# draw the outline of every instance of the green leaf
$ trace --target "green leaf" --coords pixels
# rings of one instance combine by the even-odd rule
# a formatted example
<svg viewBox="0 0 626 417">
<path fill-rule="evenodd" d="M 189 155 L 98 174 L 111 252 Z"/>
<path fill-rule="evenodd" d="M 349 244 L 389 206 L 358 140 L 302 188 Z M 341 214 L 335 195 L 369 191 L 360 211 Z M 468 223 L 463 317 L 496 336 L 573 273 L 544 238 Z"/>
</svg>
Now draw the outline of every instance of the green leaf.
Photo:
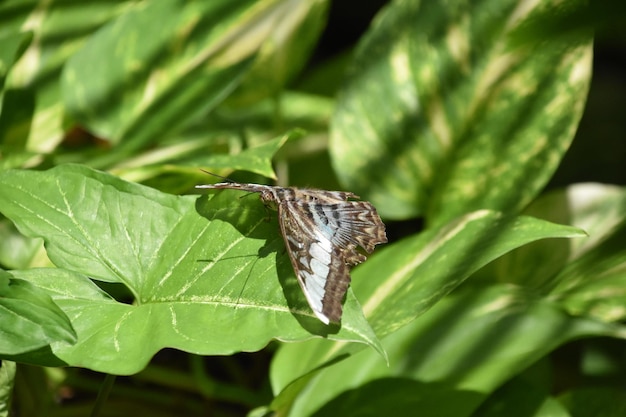
<svg viewBox="0 0 626 417">
<path fill-rule="evenodd" d="M 128 147 L 136 147 L 177 130 L 186 122 L 204 113 L 223 99 L 235 86 L 248 67 L 262 37 L 255 43 L 248 44 L 236 26 L 250 2 L 238 2 L 236 7 L 224 2 L 192 3 L 175 0 L 166 0 L 142 5 L 123 15 L 92 36 L 82 49 L 72 56 L 65 67 L 62 80 L 66 106 L 73 115 L 100 136 L 117 142 L 124 141 Z M 223 44 L 231 36 L 227 52 Z M 102 56 L 109 57 L 103 64 Z"/>
<path fill-rule="evenodd" d="M 310 11 L 308 7 L 295 8 L 277 0 L 257 1 L 250 0 L 242 1 L 183 2 L 179 0 L 166 0 L 143 5 L 124 15 L 101 30 L 77 53 L 70 59 L 64 70 L 63 83 L 66 104 L 72 114 L 100 136 L 133 148 L 179 132 L 190 123 L 205 115 L 226 97 L 249 71 L 258 51 L 287 22 L 294 25 L 291 14 L 306 16 Z M 99 59 L 101 55 L 109 57 L 105 64 Z"/>
<path fill-rule="evenodd" d="M 10 128 L 19 130 L 27 137 L 19 139 L 26 143 L 28 151 L 34 153 L 47 153 L 56 148 L 63 138 L 66 132 L 65 108 L 61 104 L 61 92 L 59 86 L 59 75 L 68 58 L 84 43 L 86 38 L 98 28 L 133 5 L 137 1 L 126 1 L 114 3 L 86 1 L 82 2 L 58 3 L 42 5 L 36 2 L 0 2 L 0 13 L 2 20 L 2 30 L 8 33 L 29 33 L 36 41 L 31 42 L 18 61 L 11 69 L 7 78 L 6 87 L 19 92 L 25 96 L 31 95 L 30 100 L 34 106 L 32 116 L 27 120 L 23 120 Z M 33 158 L 29 162 L 28 166 L 39 160 Z"/>
<path fill-rule="evenodd" d="M 311 148 L 325 152 L 327 121 L 333 108 L 331 99 L 297 93 L 286 93 L 281 95 L 280 102 L 267 100 L 245 108 L 232 109 L 224 105 L 218 108 L 207 117 L 190 125 L 178 134 L 168 137 L 152 147 L 118 162 L 120 156 L 110 155 L 116 151 L 108 152 L 106 158 L 98 158 L 99 166 L 109 166 L 112 160 L 116 163 L 108 171 L 131 181 L 140 182 L 174 194 L 184 193 L 202 179 L 192 175 L 199 173 L 194 167 L 203 167 L 210 171 L 227 176 L 232 169 L 239 169 L 257 173 L 268 178 L 275 178 L 271 158 L 283 142 L 284 136 L 288 137 L 286 151 L 277 159 L 277 163 L 282 163 L 286 155 L 290 157 L 299 157 L 296 170 L 290 172 L 306 172 L 310 179 L 300 183 L 307 184 L 319 184 L 324 177 L 333 175 L 330 168 L 314 175 L 314 170 L 302 169 L 302 157 L 311 153 Z M 58 158 L 67 162 L 84 161 L 84 155 L 79 153 Z M 286 134 L 278 138 L 273 132 L 277 123 L 285 127 Z M 275 121 L 278 105 L 280 109 L 280 122 Z M 95 166 L 92 159 L 90 166 Z M 338 187 L 334 185 L 328 189 Z"/>
<path fill-rule="evenodd" d="M 389 366 L 378 357 L 365 350 L 321 372 L 301 393 L 290 415 L 306 416 L 351 389 L 367 387 L 368 383 L 384 378 L 395 377 L 409 378 L 422 383 L 440 383 L 449 389 L 475 393 L 484 399 L 499 386 L 563 343 L 583 337 L 598 336 L 626 337 L 625 328 L 582 318 L 572 318 L 556 304 L 540 299 L 522 289 L 504 284 L 490 287 L 464 286 L 443 299 L 421 317 L 383 339 L 383 344 L 389 356 Z M 298 373 L 298 364 L 321 352 L 319 341 L 310 341 L 305 344 L 282 347 L 272 363 L 273 385 L 279 389 L 287 374 Z M 463 404 L 465 410 L 456 410 L 455 415 L 472 415 L 481 401 L 471 397 Z M 413 393 L 418 398 L 428 395 L 428 386 Z"/>
<path fill-rule="evenodd" d="M 38 349 L 53 343 L 67 344 L 76 342 L 76 335 L 67 316 L 54 302 L 46 292 L 29 282 L 13 278 L 12 273 L 0 271 L 0 354 L 4 357 Z"/>
<path fill-rule="evenodd" d="M 586 228 L 591 238 L 573 248 L 569 261 L 563 270 L 551 280 L 551 298 L 558 300 L 572 315 L 589 316 L 608 322 L 617 322 L 626 318 L 624 307 L 626 303 L 626 244 L 626 190 L 622 187 L 607 186 L 598 184 L 580 184 L 569 187 L 566 191 L 553 194 L 551 200 L 569 201 L 571 221 L 575 224 Z"/>
<path fill-rule="evenodd" d="M 620 187 L 589 183 L 575 185 L 548 193 L 537 200 L 525 212 L 552 221 L 570 223 L 585 230 L 589 236 L 584 239 L 576 239 L 557 242 L 549 241 L 535 242 L 508 254 L 481 271 L 481 279 L 523 285 L 560 302 L 571 314 L 579 316 L 591 316 L 604 321 L 620 321 L 626 316 L 623 306 L 626 302 L 626 253 L 623 248 L 626 237 L 626 190 Z"/>
<path fill-rule="evenodd" d="M 4 83 L 7 75 L 10 69 L 15 63 L 27 45 L 32 39 L 32 33 L 24 33 L 6 32 L 0 36 L 0 91 L 4 91 Z"/>
<path fill-rule="evenodd" d="M 267 178 L 277 179 L 272 166 L 272 159 L 276 153 L 288 140 L 297 138 L 303 135 L 303 131 L 292 131 L 291 133 L 267 142 L 253 148 L 247 149 L 236 155 L 212 155 L 205 159 L 206 167 L 234 170 L 243 170 L 259 174 Z"/>
<path fill-rule="evenodd" d="M 153 177 L 161 173 L 171 173 L 175 171 L 187 174 L 200 174 L 199 166 L 215 174 L 227 169 L 229 173 L 234 170 L 243 170 L 255 173 L 268 178 L 276 179 L 272 164 L 272 158 L 281 147 L 289 140 L 303 136 L 303 131 L 296 130 L 284 135 L 266 142 L 260 145 L 244 150 L 237 154 L 218 154 L 214 153 L 203 156 L 196 156 L 193 162 L 188 161 L 185 165 L 177 166 L 158 164 L 147 155 L 130 160 L 112 172 L 121 176 L 128 180 L 140 181 Z M 179 147 L 196 148 L 196 152 L 201 149 L 194 144 L 173 145 Z M 163 153 L 163 148 L 155 153 Z"/>
<path fill-rule="evenodd" d="M 7 219 L 3 218 L 0 222 L 0 265 L 7 269 L 19 269 L 33 266 L 33 261 L 36 261 L 36 255 L 42 250 L 42 243 L 41 239 L 34 239 L 28 238 L 19 233 L 13 224 Z"/>
<path fill-rule="evenodd" d="M 466 215 L 442 227 L 428 230 L 421 234 L 382 248 L 364 264 L 354 271 L 352 286 L 363 306 L 364 312 L 379 338 L 392 334 L 408 324 L 427 311 L 447 294 L 462 283 L 473 273 L 488 263 L 511 250 L 533 241 L 548 238 L 585 236 L 583 232 L 576 228 L 554 224 L 530 217 L 504 217 L 499 213 L 483 210 Z M 352 347 L 337 343 L 309 343 L 301 346 L 281 349 L 273 378 L 275 389 L 280 390 L 289 382 L 336 355 L 356 351 Z M 294 360 L 287 359 L 283 363 L 282 354 Z"/>
<path fill-rule="evenodd" d="M 584 232 L 574 227 L 555 224 L 531 217 L 507 217 L 495 212 L 484 210 L 463 216 L 442 227 L 428 230 L 417 236 L 408 238 L 393 245 L 384 248 L 361 269 L 356 273 L 353 287 L 361 300 L 365 313 L 376 332 L 381 337 L 394 331 L 411 321 L 434 305 L 439 300 L 463 282 L 476 271 L 509 251 L 534 241 L 549 238 L 572 238 L 585 236 Z M 383 279 L 358 279 L 360 273 L 372 277 L 383 277 Z"/>
<path fill-rule="evenodd" d="M 0 173 L 0 209 L 27 236 L 43 238 L 50 258 L 59 269 L 22 270 L 20 277 L 46 289 L 69 317 L 79 337 L 75 346 L 52 344 L 53 355 L 66 363 L 115 374 L 129 374 L 139 371 L 155 352 L 167 346 L 200 354 L 224 354 L 262 349 L 271 339 L 296 341 L 318 336 L 339 340 L 362 342 L 378 348 L 379 344 L 351 291 L 347 295 L 342 326 L 325 326 L 317 320 L 308 306 L 295 278 L 274 218 L 267 222 L 267 213 L 259 198 L 245 197 L 234 191 L 215 193 L 212 198 L 193 196 L 172 196 L 79 166 L 66 165 L 43 172 L 11 171 Z M 124 285 L 133 296 L 133 305 L 117 301 L 98 289 L 88 277 Z"/>
<path fill-rule="evenodd" d="M 526 25 L 537 17 L 556 12 L 552 1 L 538 1 L 529 6 L 517 0 L 490 0 L 474 4 L 466 1 L 430 2 L 412 0 L 393 2 L 381 13 L 358 47 L 353 65 L 338 101 L 332 122 L 330 149 L 338 176 L 349 189 L 369 199 L 385 218 L 402 219 L 422 215 L 431 223 L 443 223 L 464 213 L 485 208 L 515 213 L 527 205 L 544 186 L 554 172 L 573 137 L 583 110 L 591 72 L 591 36 L 585 32 L 566 37 L 527 39 L 527 43 L 520 44 L 520 36 Z"/>
<path fill-rule="evenodd" d="M 267 13 L 266 22 L 272 25 L 272 29 L 259 52 L 254 64 L 240 86 L 228 100 L 228 104 L 244 109 L 251 104 L 269 96 L 273 96 L 283 92 L 286 83 L 299 73 L 307 62 L 326 23 L 326 16 L 330 1 L 326 0 L 318 0 L 311 2 L 299 2 L 265 1 L 268 6 L 274 3 L 275 7 L 267 7 L 272 13 Z"/>
</svg>

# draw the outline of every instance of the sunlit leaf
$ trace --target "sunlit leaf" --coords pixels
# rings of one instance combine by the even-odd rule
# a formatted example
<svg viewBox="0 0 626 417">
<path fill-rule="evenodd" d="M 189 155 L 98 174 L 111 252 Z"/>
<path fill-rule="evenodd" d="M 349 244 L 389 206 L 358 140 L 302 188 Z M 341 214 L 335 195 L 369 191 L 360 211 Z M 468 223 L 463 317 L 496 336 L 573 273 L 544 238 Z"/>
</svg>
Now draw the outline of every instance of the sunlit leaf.
<svg viewBox="0 0 626 417">
<path fill-rule="evenodd" d="M 312 314 L 295 278 L 275 218 L 268 222 L 267 212 L 259 200 L 236 192 L 219 192 L 209 199 L 205 196 L 172 196 L 80 166 L 66 165 L 45 172 L 13 171 L 0 172 L 0 211 L 15 222 L 19 230 L 28 237 L 43 237 L 50 258 L 58 268 L 12 271 L 14 275 L 45 289 L 68 316 L 78 336 L 77 345 L 51 344 L 54 356 L 70 365 L 78 365 L 110 373 L 125 374 L 138 372 L 159 349 L 170 347 L 201 354 L 225 354 L 262 349 L 271 339 L 294 341 L 319 336 L 346 341 L 357 341 L 379 347 L 379 342 L 364 318 L 359 305 L 350 291 L 347 297 L 341 326 L 325 326 Z M 133 297 L 132 304 L 116 301 L 97 287 L 89 278 L 125 285 Z"/>
<path fill-rule="evenodd" d="M 301 393 L 290 415 L 306 416 L 347 390 L 359 391 L 366 388 L 368 383 L 387 377 L 409 378 L 424 383 L 439 382 L 451 390 L 476 393 L 479 397 L 465 403 L 463 413 L 459 409 L 454 415 L 471 415 L 480 403 L 480 396 L 484 399 L 498 386 L 565 342 L 583 337 L 598 336 L 626 337 L 626 331 L 622 328 L 586 319 L 573 319 L 555 304 L 537 298 L 521 289 L 508 285 L 502 285 L 489 288 L 470 286 L 451 294 L 418 319 L 382 340 L 389 355 L 389 366 L 383 360 L 367 351 L 363 351 L 331 367 L 324 369 Z M 295 370 L 295 374 L 299 374 L 299 364 L 321 352 L 324 346 L 315 340 L 296 346 L 283 346 L 277 356 L 272 366 L 274 382 L 280 387 L 285 377 Z M 429 384 L 417 389 L 413 395 L 419 398 L 430 392 Z"/>
<path fill-rule="evenodd" d="M 572 36 L 535 39 L 530 36 L 519 42 L 525 26 L 539 15 L 555 13 L 553 2 L 485 1 L 475 4 L 464 1 L 430 2 L 413 0 L 391 3 L 379 16 L 359 45 L 353 65 L 338 101 L 332 124 L 331 150 L 335 169 L 345 185 L 373 202 L 383 217 L 401 219 L 422 215 L 433 223 L 445 222 L 463 213 L 485 208 L 515 213 L 528 204 L 546 184 L 571 142 L 583 110 L 591 73 L 591 38 L 587 31 L 575 32 Z"/>
<path fill-rule="evenodd" d="M 11 128 L 25 129 L 26 138 L 20 138 L 25 142 L 28 151 L 36 153 L 49 152 L 57 147 L 62 140 L 66 129 L 64 125 L 64 108 L 61 104 L 61 91 L 59 87 L 59 75 L 68 58 L 74 54 L 92 33 L 112 19 L 140 2 L 135 1 L 103 2 L 57 2 L 42 4 L 34 2 L 16 2 L 10 1 L 0 3 L 1 26 L 3 31 L 26 34 L 30 33 L 35 41 L 31 42 L 9 73 L 7 80 L 7 87 L 20 92 L 24 98 L 28 97 L 33 104 L 32 113 L 27 120 L 22 120 Z"/>
<path fill-rule="evenodd" d="M 442 227 L 425 231 L 421 234 L 382 248 L 367 262 L 353 273 L 353 287 L 373 328 L 379 337 L 394 334 L 426 312 L 479 269 L 493 260 L 518 247 L 540 239 L 560 237 L 580 237 L 585 236 L 581 230 L 568 226 L 558 225 L 530 217 L 504 217 L 499 213 L 488 211 L 478 211 L 462 217 Z M 273 380 L 278 390 L 293 379 L 339 354 L 357 351 L 341 343 L 308 343 L 300 346 L 282 348 L 277 358 Z M 286 357 L 298 360 L 281 362 Z"/>
<path fill-rule="evenodd" d="M 85 46 L 70 59 L 63 73 L 63 86 L 66 104 L 73 115 L 100 136 L 115 142 L 123 142 L 125 147 L 135 148 L 151 141 L 180 132 L 185 126 L 208 113 L 239 85 L 242 77 L 248 73 L 258 51 L 289 22 L 297 27 L 298 20 L 292 21 L 292 14 L 305 18 L 310 9 L 293 3 L 272 0 L 262 1 L 247 0 L 234 3 L 229 1 L 195 2 L 182 2 L 178 0 L 165 0 L 138 7 L 118 18 L 92 36 Z M 103 62 L 101 56 L 110 58 Z"/>
</svg>

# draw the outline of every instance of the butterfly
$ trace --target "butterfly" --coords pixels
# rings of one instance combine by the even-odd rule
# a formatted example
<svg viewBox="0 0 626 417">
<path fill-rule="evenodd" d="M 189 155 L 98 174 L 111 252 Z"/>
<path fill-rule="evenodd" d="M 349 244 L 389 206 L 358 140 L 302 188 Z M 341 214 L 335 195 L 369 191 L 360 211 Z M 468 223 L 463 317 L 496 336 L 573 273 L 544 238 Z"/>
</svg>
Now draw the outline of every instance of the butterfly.
<svg viewBox="0 0 626 417">
<path fill-rule="evenodd" d="M 277 211 L 281 233 L 295 273 L 309 305 L 319 320 L 326 324 L 340 322 L 342 314 L 342 302 L 350 282 L 350 267 L 365 261 L 367 257 L 356 249 L 361 246 L 369 255 L 374 249 L 375 245 L 387 242 L 385 227 L 373 205 L 366 201 L 354 201 L 358 196 L 350 192 L 317 190 L 232 182 L 219 183 L 195 186 L 204 189 L 235 189 L 259 194 L 262 201 L 266 206 Z"/>
</svg>

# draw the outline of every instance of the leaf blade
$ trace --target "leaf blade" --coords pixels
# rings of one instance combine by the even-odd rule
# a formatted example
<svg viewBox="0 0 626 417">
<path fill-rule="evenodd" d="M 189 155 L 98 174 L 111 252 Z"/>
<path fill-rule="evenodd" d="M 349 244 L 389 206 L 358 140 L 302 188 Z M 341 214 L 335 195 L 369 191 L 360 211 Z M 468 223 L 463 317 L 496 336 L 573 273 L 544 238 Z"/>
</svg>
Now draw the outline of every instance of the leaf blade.
<svg viewBox="0 0 626 417">
<path fill-rule="evenodd" d="M 590 77 L 591 53 L 590 36 L 585 33 L 573 39 L 556 37 L 545 42 L 520 46 L 515 33 L 536 15 L 551 12 L 549 2 L 539 2 L 525 9 L 513 1 L 489 1 L 470 7 L 465 2 L 429 3 L 414 1 L 394 3 L 384 10 L 359 47 L 346 85 L 340 95 L 331 125 L 330 149 L 334 166 L 342 182 L 371 201 L 384 217 L 396 219 L 425 216 L 429 222 L 445 222 L 467 212 L 485 208 L 515 213 L 531 201 L 551 176 L 572 139 L 581 115 Z"/>
<path fill-rule="evenodd" d="M 326 326 L 319 322 L 310 309 L 294 275 L 275 222 L 266 222 L 266 212 L 259 199 L 243 198 L 235 192 L 222 192 L 212 196 L 172 196 L 80 166 L 67 165 L 43 172 L 7 171 L 0 173 L 0 210 L 15 222 L 26 235 L 44 237 L 50 258 L 59 268 L 23 271 L 22 277 L 46 290 L 69 317 L 78 335 L 77 345 L 52 344 L 54 357 L 68 364 L 76 364 L 109 373 L 128 374 L 139 371 L 155 352 L 167 346 L 201 354 L 225 354 L 262 349 L 270 340 L 297 341 L 318 337 L 364 343 L 379 349 L 380 343 L 366 321 L 352 292 L 348 292 L 342 326 Z M 117 301 L 98 289 L 88 277 L 124 284 L 136 299 L 133 305 Z"/>
</svg>

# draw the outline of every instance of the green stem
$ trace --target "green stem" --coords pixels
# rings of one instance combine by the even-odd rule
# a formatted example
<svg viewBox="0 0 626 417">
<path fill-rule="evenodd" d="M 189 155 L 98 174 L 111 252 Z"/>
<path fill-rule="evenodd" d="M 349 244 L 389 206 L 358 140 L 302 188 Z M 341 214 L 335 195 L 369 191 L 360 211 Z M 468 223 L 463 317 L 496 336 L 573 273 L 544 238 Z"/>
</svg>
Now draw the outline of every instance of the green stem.
<svg viewBox="0 0 626 417">
<path fill-rule="evenodd" d="M 116 378 L 117 377 L 113 375 L 107 374 L 104 379 L 100 387 L 94 406 L 90 415 L 90 417 L 97 417 L 100 413 L 101 409 L 108 398 L 111 391 Z"/>
</svg>

